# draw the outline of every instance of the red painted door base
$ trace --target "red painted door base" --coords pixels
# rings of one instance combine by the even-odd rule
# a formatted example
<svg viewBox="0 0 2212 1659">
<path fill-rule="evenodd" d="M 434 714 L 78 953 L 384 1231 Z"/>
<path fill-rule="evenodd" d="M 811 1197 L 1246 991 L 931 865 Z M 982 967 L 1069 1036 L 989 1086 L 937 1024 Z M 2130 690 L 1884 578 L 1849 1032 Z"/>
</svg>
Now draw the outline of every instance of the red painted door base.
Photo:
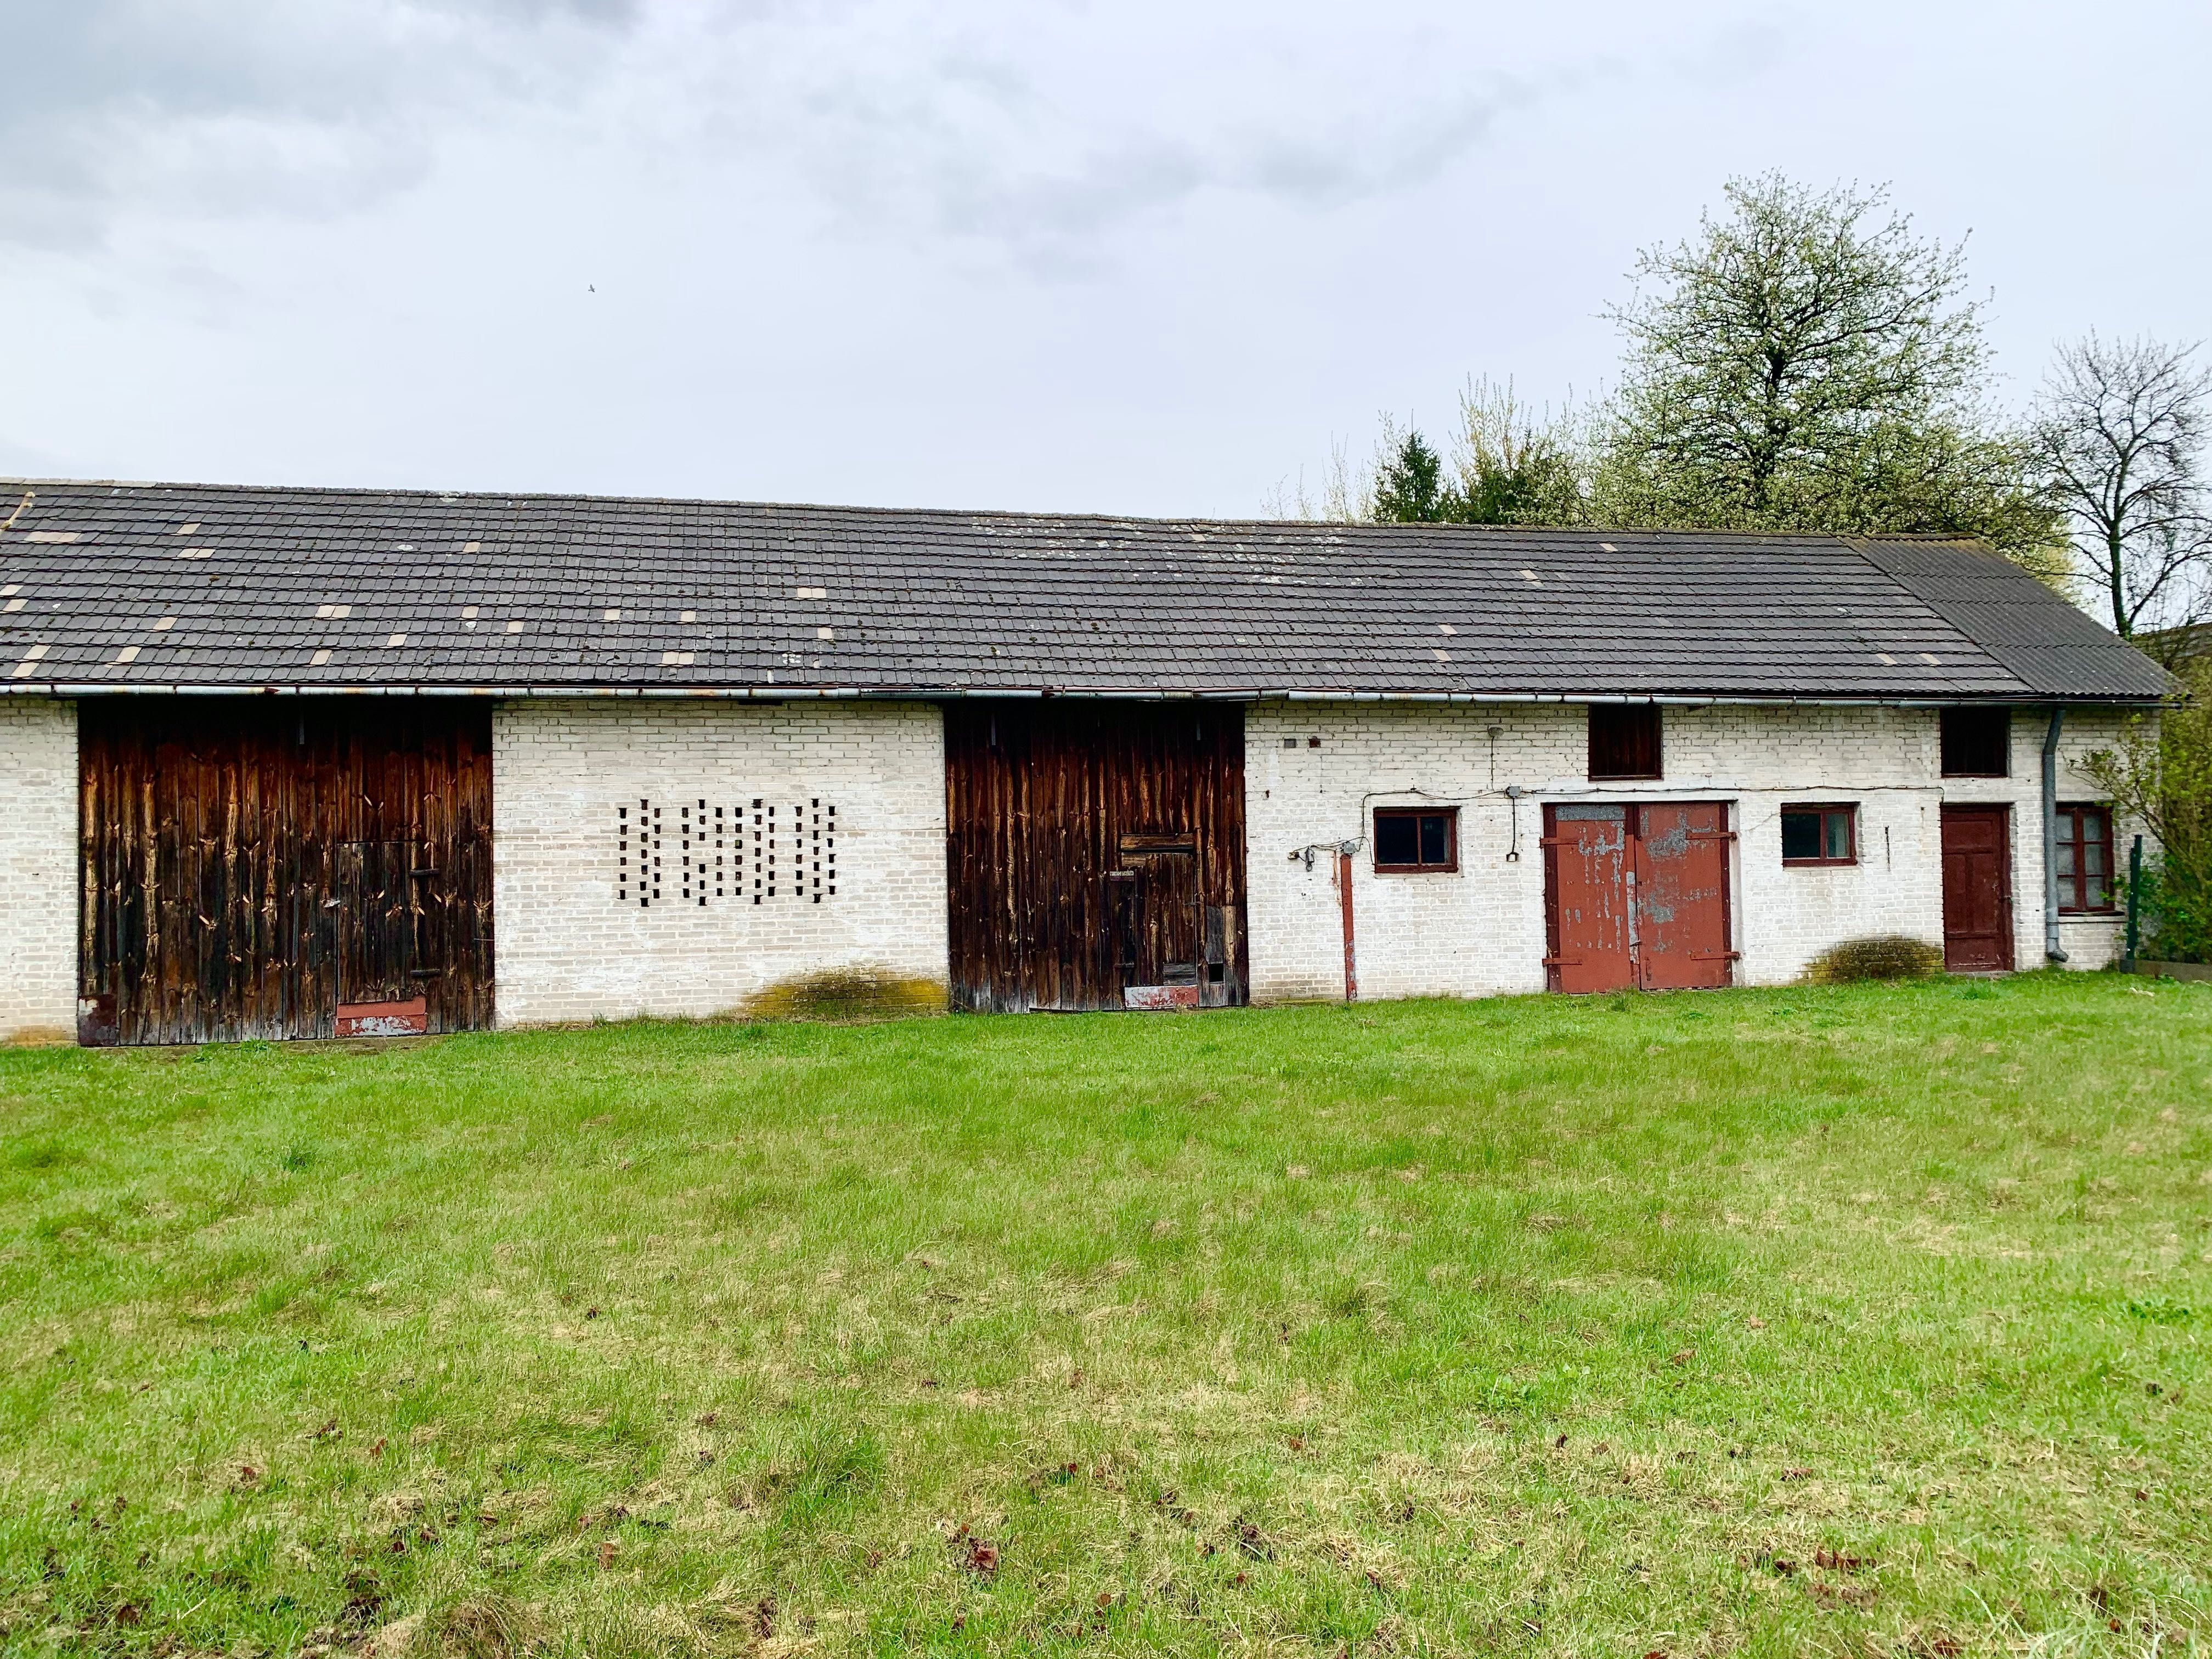
<svg viewBox="0 0 2212 1659">
<path fill-rule="evenodd" d="M 1176 1011 L 1197 1008 L 1200 1006 L 1200 988 L 1194 984 L 1130 986 L 1124 988 L 1124 1006 L 1132 1010 Z"/>
<path fill-rule="evenodd" d="M 423 1035 L 428 1031 L 427 1000 L 419 996 L 410 1000 L 338 1005 L 336 1016 L 336 1035 L 340 1037 L 364 1037 Z"/>
</svg>

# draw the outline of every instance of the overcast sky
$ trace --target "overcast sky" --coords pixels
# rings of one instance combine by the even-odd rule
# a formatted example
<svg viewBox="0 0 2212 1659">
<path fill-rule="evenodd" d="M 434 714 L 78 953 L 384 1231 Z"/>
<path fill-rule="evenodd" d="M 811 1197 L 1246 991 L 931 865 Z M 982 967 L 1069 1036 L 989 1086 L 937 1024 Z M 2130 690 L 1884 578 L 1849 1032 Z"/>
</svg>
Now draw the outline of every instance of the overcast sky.
<svg viewBox="0 0 2212 1659">
<path fill-rule="evenodd" d="M 2054 340 L 2090 328 L 2192 339 L 2212 331 L 2211 7 L 2197 3 L 1879 0 L 1810 5 L 1187 0 L 0 0 L 9 68 L 0 134 L 0 473 L 1253 515 L 1284 479 L 1318 482 L 1333 437 L 1366 452 L 1382 409 L 1442 433 L 1469 373 L 1510 378 L 1538 400 L 1591 391 L 1612 373 L 1618 341 L 1606 320 L 1638 246 L 1684 235 L 1729 176 L 1778 167 L 1808 182 L 1884 181 L 1928 234 L 1966 236 L 2014 402 L 2032 390 Z"/>
</svg>

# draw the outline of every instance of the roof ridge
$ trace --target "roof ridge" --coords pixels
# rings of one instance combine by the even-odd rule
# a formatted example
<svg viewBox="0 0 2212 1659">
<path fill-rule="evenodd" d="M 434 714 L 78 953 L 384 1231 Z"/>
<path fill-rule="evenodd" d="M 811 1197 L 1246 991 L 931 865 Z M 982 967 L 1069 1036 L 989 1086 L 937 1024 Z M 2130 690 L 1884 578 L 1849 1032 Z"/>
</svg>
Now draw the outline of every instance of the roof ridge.
<svg viewBox="0 0 2212 1659">
<path fill-rule="evenodd" d="M 1402 539 L 1417 533 L 1447 537 L 1566 537 L 1594 540 L 1609 537 L 1710 542 L 1850 546 L 1863 541 L 1978 541 L 1912 532 L 1856 535 L 1828 532 L 1682 528 L 1665 526 L 1475 524 L 1444 521 L 1343 521 L 1312 519 L 1235 518 L 1125 513 L 1093 509 L 1032 509 L 780 501 L 763 498 L 638 495 L 516 489 L 450 489 L 404 486 L 193 483 L 174 480 L 37 478 L 0 477 L 0 491 L 13 488 L 97 489 L 213 493 L 283 498 L 331 496 L 448 502 L 496 501 L 649 507 L 727 508 L 805 514 L 854 514 L 870 517 L 1133 525 L 1244 531 L 1288 529 Z"/>
</svg>

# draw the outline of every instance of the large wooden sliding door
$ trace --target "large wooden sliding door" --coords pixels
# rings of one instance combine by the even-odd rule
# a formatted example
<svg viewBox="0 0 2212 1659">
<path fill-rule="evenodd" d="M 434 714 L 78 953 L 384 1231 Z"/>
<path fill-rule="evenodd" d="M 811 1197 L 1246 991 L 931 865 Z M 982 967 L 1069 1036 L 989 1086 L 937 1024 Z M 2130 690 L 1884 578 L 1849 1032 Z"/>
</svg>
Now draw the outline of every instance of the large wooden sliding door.
<svg viewBox="0 0 2212 1659">
<path fill-rule="evenodd" d="M 1237 705 L 1028 702 L 954 702 L 945 711 L 952 1004 L 966 1010 L 1091 1009 L 1158 1003 L 1221 1006 L 1246 1000 L 1243 716 Z"/>
<path fill-rule="evenodd" d="M 80 923 L 80 1036 L 90 1043 L 144 1043 L 458 1030 L 489 1026 L 494 1012 L 489 711 L 476 700 L 118 697 L 81 703 L 82 877 Z"/>
</svg>

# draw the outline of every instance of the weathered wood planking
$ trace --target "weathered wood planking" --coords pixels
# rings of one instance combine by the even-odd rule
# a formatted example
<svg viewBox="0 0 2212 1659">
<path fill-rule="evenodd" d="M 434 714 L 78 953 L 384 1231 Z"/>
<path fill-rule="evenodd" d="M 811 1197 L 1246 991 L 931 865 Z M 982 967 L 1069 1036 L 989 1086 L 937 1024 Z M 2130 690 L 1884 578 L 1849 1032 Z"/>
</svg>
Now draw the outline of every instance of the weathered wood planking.
<svg viewBox="0 0 2212 1659">
<path fill-rule="evenodd" d="M 425 1000 L 429 1031 L 489 1027 L 494 1009 L 489 710 L 475 701 L 112 698 L 81 702 L 81 1035 L 90 1042 L 154 1043 L 332 1035 L 337 1005 Z"/>
<path fill-rule="evenodd" d="M 975 1011 L 1121 1008 L 1127 987 L 1190 976 L 1206 1005 L 1242 1004 L 1247 997 L 1243 717 L 1236 704 L 1126 704 L 1023 701 L 954 702 L 945 708 L 951 994 L 954 1006 Z"/>
</svg>

